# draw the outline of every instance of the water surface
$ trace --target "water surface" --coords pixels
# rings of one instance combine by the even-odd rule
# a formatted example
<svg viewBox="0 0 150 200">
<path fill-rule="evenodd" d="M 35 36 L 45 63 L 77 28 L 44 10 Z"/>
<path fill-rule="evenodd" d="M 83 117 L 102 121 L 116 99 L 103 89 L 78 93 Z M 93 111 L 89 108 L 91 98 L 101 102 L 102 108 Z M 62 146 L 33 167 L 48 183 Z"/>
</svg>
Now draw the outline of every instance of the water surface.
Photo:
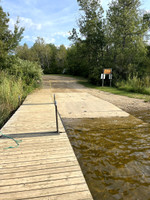
<svg viewBox="0 0 150 200">
<path fill-rule="evenodd" d="M 144 113 L 139 112 L 140 114 L 136 113 L 136 117 L 139 117 L 139 120 L 131 116 L 127 118 L 93 119 L 63 119 L 66 128 L 71 142 L 91 192 L 95 200 L 112 200 L 116 199 L 141 200 L 146 200 L 150 199 L 150 124 L 150 112 Z"/>
</svg>

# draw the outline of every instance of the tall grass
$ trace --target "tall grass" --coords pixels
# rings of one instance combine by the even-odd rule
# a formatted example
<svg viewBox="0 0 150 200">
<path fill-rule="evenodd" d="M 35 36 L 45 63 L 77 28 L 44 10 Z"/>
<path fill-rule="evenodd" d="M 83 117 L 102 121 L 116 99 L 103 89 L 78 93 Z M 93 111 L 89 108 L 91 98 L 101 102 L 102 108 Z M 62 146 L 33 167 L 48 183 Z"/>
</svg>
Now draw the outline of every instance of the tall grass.
<svg viewBox="0 0 150 200">
<path fill-rule="evenodd" d="M 29 93 L 35 88 L 36 88 L 41 80 L 42 76 L 42 71 L 40 67 L 35 63 L 32 63 L 28 61 L 22 61 L 19 58 L 11 68 L 10 70 L 1 71 L 0 74 L 0 129 L 2 126 L 13 111 L 20 105 L 23 100 L 27 95 Z"/>
<path fill-rule="evenodd" d="M 150 77 L 140 78 L 136 75 L 135 75 L 132 77 L 130 76 L 127 81 L 124 81 L 124 80 L 120 82 L 119 81 L 116 85 L 118 88 L 126 91 L 138 93 L 150 95 Z"/>
<path fill-rule="evenodd" d="M 20 103 L 22 99 L 23 95 L 23 87 L 21 79 L 16 80 L 15 77 L 11 76 L 10 76 L 6 73 L 5 72 L 1 72 L 0 77 L 0 125 L 2 125 L 12 111 L 15 110 Z"/>
</svg>

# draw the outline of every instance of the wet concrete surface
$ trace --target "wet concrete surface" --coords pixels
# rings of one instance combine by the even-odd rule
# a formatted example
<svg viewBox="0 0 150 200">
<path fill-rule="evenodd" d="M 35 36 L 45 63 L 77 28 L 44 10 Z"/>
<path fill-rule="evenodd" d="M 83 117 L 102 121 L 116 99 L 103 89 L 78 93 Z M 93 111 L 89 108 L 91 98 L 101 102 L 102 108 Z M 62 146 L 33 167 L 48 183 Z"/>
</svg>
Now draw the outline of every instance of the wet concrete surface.
<svg viewBox="0 0 150 200">
<path fill-rule="evenodd" d="M 148 200 L 150 196 L 150 126 L 150 113 L 141 113 L 136 113 L 136 117 L 139 117 L 139 120 L 131 115 L 126 118 L 121 118 L 115 117 L 115 118 L 83 119 L 63 119 L 64 123 L 72 145 L 79 161 L 83 172 L 92 194 L 95 200 L 103 200 L 126 199 L 132 200 L 136 199 L 143 200 Z"/>
</svg>

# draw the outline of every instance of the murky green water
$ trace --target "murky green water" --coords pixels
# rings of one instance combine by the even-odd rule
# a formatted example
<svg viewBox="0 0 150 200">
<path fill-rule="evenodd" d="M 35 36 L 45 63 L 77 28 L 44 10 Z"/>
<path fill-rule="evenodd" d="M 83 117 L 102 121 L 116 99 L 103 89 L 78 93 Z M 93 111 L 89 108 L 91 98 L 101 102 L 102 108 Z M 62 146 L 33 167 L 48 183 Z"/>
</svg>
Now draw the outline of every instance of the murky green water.
<svg viewBox="0 0 150 200">
<path fill-rule="evenodd" d="M 70 139 L 90 189 L 94 199 L 97 200 L 112 200 L 116 199 L 139 200 L 146 200 L 150 199 L 150 111 L 143 113 L 136 113 L 135 115 L 141 119 L 140 121 L 131 116 L 127 118 L 96 119 L 63 119 Z M 142 119 L 145 123 L 141 121 Z"/>
</svg>

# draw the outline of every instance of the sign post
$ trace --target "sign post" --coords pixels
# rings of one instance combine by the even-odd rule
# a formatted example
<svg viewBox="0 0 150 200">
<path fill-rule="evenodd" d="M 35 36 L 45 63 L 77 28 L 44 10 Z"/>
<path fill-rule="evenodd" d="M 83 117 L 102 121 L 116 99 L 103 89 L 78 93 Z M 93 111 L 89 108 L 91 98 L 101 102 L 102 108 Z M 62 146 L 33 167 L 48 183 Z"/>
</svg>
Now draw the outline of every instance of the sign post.
<svg viewBox="0 0 150 200">
<path fill-rule="evenodd" d="M 101 74 L 102 84 L 102 88 L 104 85 L 105 74 Z"/>
<path fill-rule="evenodd" d="M 112 74 L 109 74 L 110 86 L 111 87 L 112 78 Z"/>
<path fill-rule="evenodd" d="M 112 76 L 112 69 L 110 68 L 107 69 L 104 69 L 103 72 L 103 74 L 101 74 L 102 84 L 102 88 L 104 86 L 104 82 L 106 75 L 109 75 L 110 85 L 111 88 Z"/>
</svg>

